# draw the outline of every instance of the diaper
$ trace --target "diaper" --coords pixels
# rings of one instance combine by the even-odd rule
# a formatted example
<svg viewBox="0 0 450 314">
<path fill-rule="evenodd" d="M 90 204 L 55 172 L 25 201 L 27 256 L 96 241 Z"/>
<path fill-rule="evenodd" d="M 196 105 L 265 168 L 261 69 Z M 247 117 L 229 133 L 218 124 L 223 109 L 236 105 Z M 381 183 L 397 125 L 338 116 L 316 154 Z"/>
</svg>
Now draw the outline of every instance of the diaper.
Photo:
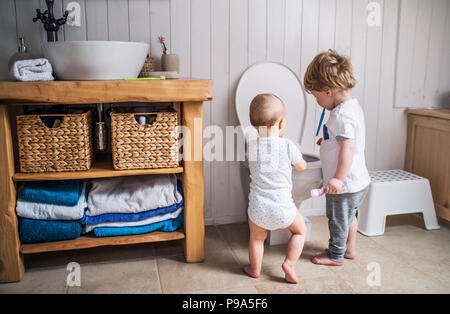
<svg viewBox="0 0 450 314">
<path fill-rule="evenodd" d="M 249 206 L 248 210 L 248 214 L 249 218 L 253 223 L 262 228 L 266 230 L 271 231 L 288 228 L 294 221 L 297 213 L 297 209 L 293 202 L 291 206 L 277 207 L 275 208 L 271 207 L 267 207 L 263 205 L 259 206 Z"/>
</svg>

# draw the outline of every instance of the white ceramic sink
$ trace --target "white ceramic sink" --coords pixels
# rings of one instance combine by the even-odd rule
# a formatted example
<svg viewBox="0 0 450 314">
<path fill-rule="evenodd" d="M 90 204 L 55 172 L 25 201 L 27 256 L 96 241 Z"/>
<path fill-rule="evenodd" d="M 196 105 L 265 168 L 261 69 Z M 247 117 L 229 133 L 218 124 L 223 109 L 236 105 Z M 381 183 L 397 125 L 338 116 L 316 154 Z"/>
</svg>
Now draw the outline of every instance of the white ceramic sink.
<svg viewBox="0 0 450 314">
<path fill-rule="evenodd" d="M 135 42 L 103 41 L 61 41 L 59 42 L 49 42 L 44 44 L 44 55 L 50 62 L 53 68 L 54 74 L 58 80 L 118 80 L 128 78 L 137 78 L 144 63 L 149 49 L 149 44 L 145 43 Z"/>
</svg>

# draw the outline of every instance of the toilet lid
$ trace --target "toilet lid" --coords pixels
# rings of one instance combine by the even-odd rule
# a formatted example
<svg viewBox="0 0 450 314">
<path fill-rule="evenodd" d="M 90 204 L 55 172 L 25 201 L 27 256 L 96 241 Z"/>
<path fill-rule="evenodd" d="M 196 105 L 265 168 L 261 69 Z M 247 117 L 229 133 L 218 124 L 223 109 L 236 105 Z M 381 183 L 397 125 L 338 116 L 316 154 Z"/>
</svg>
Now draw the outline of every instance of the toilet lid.
<svg viewBox="0 0 450 314">
<path fill-rule="evenodd" d="M 251 125 L 249 115 L 249 110 L 250 104 L 254 97 L 263 93 L 271 93 L 279 97 L 285 103 L 287 112 L 286 121 L 287 119 L 287 131 L 285 136 L 296 143 L 301 143 L 306 116 L 307 101 L 305 92 L 301 83 L 294 72 L 287 67 L 281 64 L 272 62 L 265 62 L 256 64 L 247 69 L 241 77 L 237 87 L 236 94 L 235 103 L 237 115 L 245 136 L 248 137 L 248 133 L 257 131 Z"/>
</svg>

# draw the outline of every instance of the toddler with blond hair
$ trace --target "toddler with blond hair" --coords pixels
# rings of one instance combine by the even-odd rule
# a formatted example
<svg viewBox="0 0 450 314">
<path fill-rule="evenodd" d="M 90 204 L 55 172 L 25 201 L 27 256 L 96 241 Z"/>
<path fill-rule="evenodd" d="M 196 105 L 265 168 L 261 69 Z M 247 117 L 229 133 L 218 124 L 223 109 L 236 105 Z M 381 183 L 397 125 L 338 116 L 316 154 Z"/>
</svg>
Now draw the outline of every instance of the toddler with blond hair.
<svg viewBox="0 0 450 314">
<path fill-rule="evenodd" d="M 364 114 L 358 100 L 352 97 L 351 91 L 357 83 L 354 77 L 353 68 L 349 59 L 340 55 L 335 50 L 329 50 L 316 56 L 308 67 L 304 77 L 304 85 L 307 91 L 315 97 L 319 106 L 331 112 L 328 121 L 323 127 L 323 138 L 319 140 L 321 161 L 326 193 L 326 214 L 328 218 L 330 237 L 328 250 L 321 254 L 313 257 L 311 261 L 316 264 L 334 266 L 343 266 L 344 258 L 351 259 L 356 258 L 355 244 L 357 229 L 356 211 L 365 198 L 370 182 L 370 178 L 365 161 L 365 127 Z"/>
</svg>

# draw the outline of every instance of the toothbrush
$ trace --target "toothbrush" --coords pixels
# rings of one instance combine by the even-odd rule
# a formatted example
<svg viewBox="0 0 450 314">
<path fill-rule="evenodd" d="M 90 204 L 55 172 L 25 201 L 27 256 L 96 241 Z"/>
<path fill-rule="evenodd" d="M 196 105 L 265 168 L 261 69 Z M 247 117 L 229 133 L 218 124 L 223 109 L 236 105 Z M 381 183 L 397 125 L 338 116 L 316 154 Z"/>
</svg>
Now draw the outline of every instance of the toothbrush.
<svg viewBox="0 0 450 314">
<path fill-rule="evenodd" d="M 316 138 L 319 135 L 320 131 L 325 115 L 326 112 L 325 107 L 322 112 L 322 113 L 319 124 L 316 134 Z"/>
<path fill-rule="evenodd" d="M 168 50 L 165 44 L 165 37 L 161 36 L 160 37 L 159 35 L 158 40 L 163 46 L 163 54 L 168 54 Z"/>
<path fill-rule="evenodd" d="M 315 189 L 311 190 L 311 197 L 315 198 L 316 197 L 320 197 L 324 195 L 325 193 L 325 189 L 321 188 L 323 189 Z"/>
<path fill-rule="evenodd" d="M 320 188 L 322 189 L 315 189 L 311 190 L 311 197 L 315 198 L 316 197 L 320 197 L 324 195 L 325 193 L 326 195 L 325 190 L 325 188 Z M 343 186 L 344 188 L 346 185 L 346 183 L 344 183 Z"/>
</svg>

